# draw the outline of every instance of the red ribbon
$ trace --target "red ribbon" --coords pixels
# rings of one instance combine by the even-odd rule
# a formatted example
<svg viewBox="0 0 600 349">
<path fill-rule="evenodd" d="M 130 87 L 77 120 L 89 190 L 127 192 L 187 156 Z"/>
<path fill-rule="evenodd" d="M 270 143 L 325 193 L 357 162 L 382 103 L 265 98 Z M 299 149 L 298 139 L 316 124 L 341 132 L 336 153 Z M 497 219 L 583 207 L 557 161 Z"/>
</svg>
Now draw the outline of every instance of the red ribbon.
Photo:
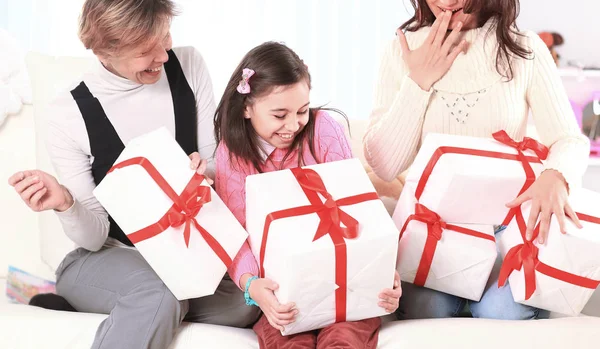
<svg viewBox="0 0 600 349">
<path fill-rule="evenodd" d="M 165 179 L 148 159 L 141 157 L 135 157 L 115 165 L 107 172 L 109 173 L 115 170 L 134 165 L 138 165 L 145 169 L 146 171 L 161 189 L 174 203 L 171 207 L 159 221 L 149 226 L 127 235 L 129 239 L 134 245 L 138 243 L 151 238 L 163 232 L 171 227 L 175 228 L 185 224 L 184 233 L 184 240 L 187 248 L 189 245 L 191 226 L 193 225 L 202 237 L 224 264 L 227 268 L 233 263 L 231 258 L 216 239 L 197 222 L 196 217 L 203 205 L 211 201 L 211 192 L 210 187 L 200 185 L 205 177 L 196 173 L 186 186 L 181 195 L 178 195 Z"/>
<path fill-rule="evenodd" d="M 595 289 L 600 285 L 600 281 L 598 281 L 572 274 L 552 267 L 542 262 L 538 258 L 539 248 L 533 244 L 539 233 L 540 225 L 536 227 L 531 241 L 527 240 L 525 236 L 526 230 L 526 224 L 520 209 L 514 214 L 524 243 L 515 246 L 509 250 L 504 259 L 499 275 L 498 286 L 501 287 L 505 285 L 510 274 L 514 271 L 524 268 L 525 280 L 525 299 L 528 300 L 532 296 L 536 289 L 535 271 L 565 282 L 578 286 L 591 289 Z M 580 220 L 598 224 L 600 224 L 600 218 L 595 217 L 583 214 L 577 213 Z"/>
<path fill-rule="evenodd" d="M 438 243 L 441 239 L 443 230 L 450 230 L 467 235 L 496 242 L 494 237 L 474 230 L 446 223 L 441 218 L 438 214 L 430 210 L 422 204 L 417 203 L 415 206 L 415 213 L 408 217 L 400 233 L 400 240 L 409 223 L 414 220 L 427 224 L 427 238 L 416 275 L 413 284 L 420 286 L 424 286 L 426 282 L 432 263 Z"/>
<path fill-rule="evenodd" d="M 271 223 L 279 219 L 305 215 L 315 213 L 319 216 L 320 220 L 313 242 L 329 234 L 335 247 L 335 281 L 338 288 L 335 292 L 336 312 L 336 322 L 346 322 L 347 276 L 347 252 L 345 239 L 355 239 L 358 235 L 359 222 L 341 209 L 340 206 L 348 206 L 371 200 L 379 200 L 378 195 L 374 192 L 361 194 L 336 200 L 328 193 L 324 184 L 318 173 L 311 169 L 293 168 L 291 171 L 311 204 L 304 206 L 281 210 L 271 213 L 266 217 L 260 251 L 259 263 L 261 277 L 265 277 L 264 261 L 269 230 Z M 324 198 L 324 203 L 320 197 Z"/>
<path fill-rule="evenodd" d="M 477 156 L 518 161 L 522 163 L 526 176 L 526 181 L 519 194 L 524 193 L 535 180 L 535 174 L 529 163 L 538 163 L 547 158 L 548 150 L 545 146 L 530 138 L 525 137 L 522 142 L 516 142 L 510 138 L 506 132 L 502 130 L 493 134 L 494 139 L 518 150 L 516 155 L 498 152 L 447 146 L 439 147 L 433 154 L 424 170 L 422 175 L 418 183 L 415 195 L 419 201 L 431 174 L 442 155 L 447 154 L 457 154 Z M 516 211 L 511 208 L 502 225 L 508 225 Z M 528 149 L 533 150 L 537 156 L 526 156 L 522 151 Z"/>
<path fill-rule="evenodd" d="M 514 141 L 503 129 L 493 134 L 494 139 L 517 150 L 517 155 L 523 166 L 526 176 L 526 180 L 518 195 L 519 196 L 525 192 L 535 181 L 536 177 L 524 153 L 523 152 L 527 150 L 532 150 L 537 155 L 538 159 L 543 160 L 547 158 L 549 152 L 548 148 L 532 138 L 526 137 L 520 142 Z M 519 207 L 515 207 L 510 209 L 502 225 L 507 226 L 515 215 Z"/>
</svg>

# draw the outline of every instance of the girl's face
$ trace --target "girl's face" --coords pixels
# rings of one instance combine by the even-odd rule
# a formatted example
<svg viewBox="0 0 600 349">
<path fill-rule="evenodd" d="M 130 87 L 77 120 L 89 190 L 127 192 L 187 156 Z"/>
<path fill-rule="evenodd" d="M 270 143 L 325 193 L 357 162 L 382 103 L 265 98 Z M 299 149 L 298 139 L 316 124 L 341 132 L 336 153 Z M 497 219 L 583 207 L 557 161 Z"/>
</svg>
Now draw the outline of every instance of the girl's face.
<svg viewBox="0 0 600 349">
<path fill-rule="evenodd" d="M 288 148 L 292 143 L 294 139 L 309 121 L 309 96 L 310 90 L 307 81 L 302 81 L 292 85 L 275 87 L 268 95 L 256 99 L 251 106 L 247 106 L 244 117 L 250 120 L 254 129 L 259 136 L 273 146 L 277 148 Z"/>
<path fill-rule="evenodd" d="M 478 23 L 477 19 L 477 15 L 473 13 L 469 14 L 464 14 L 463 9 L 466 4 L 467 0 L 426 0 L 427 4 L 437 19 L 446 11 L 452 11 L 452 16 L 449 25 L 448 30 L 453 30 L 459 22 L 463 23 L 462 30 L 472 29 L 476 28 Z"/>
</svg>

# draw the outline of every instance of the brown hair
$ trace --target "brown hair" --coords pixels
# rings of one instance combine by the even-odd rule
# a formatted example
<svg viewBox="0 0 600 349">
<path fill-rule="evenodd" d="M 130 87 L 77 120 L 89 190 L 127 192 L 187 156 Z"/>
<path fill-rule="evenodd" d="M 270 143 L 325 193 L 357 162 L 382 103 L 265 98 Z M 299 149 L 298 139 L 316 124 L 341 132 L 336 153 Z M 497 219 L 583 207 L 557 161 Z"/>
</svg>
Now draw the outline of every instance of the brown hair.
<svg viewBox="0 0 600 349">
<path fill-rule="evenodd" d="M 170 0 L 86 0 L 80 17 L 79 30 L 79 37 L 86 49 L 90 49 L 96 54 L 112 56 L 118 54 L 120 50 L 149 43 L 154 39 L 158 39 L 165 25 L 169 24 L 172 17 L 176 15 L 175 4 Z"/>
<path fill-rule="evenodd" d="M 244 118 L 245 107 L 252 105 L 256 99 L 268 94 L 277 87 L 288 86 L 305 81 L 311 89 L 311 77 L 307 67 L 295 52 L 283 44 L 272 42 L 266 42 L 256 47 L 247 53 L 232 74 L 216 111 L 214 119 L 214 131 L 217 144 L 224 143 L 229 150 L 230 159 L 249 162 L 261 174 L 263 159 L 261 155 L 262 150 L 256 133 L 249 119 Z M 309 150 L 314 159 L 319 162 L 314 147 L 315 118 L 318 112 L 326 108 L 309 108 L 309 120 L 302 130 L 297 134 L 282 161 L 282 169 L 288 157 L 298 150 L 298 166 L 304 166 L 303 151 L 305 142 L 308 142 Z M 249 80 L 251 87 L 251 92 L 247 94 L 241 94 L 237 91 L 237 87 L 242 77 L 243 68 L 250 68 L 256 72 Z M 343 113 L 335 109 L 326 109 L 335 111 L 346 117 Z"/>
<path fill-rule="evenodd" d="M 477 14 L 478 18 L 478 27 L 483 26 L 488 20 L 493 19 L 494 23 L 490 30 L 491 33 L 495 28 L 495 33 L 498 43 L 498 49 L 496 53 L 496 69 L 501 75 L 510 80 L 513 78 L 513 70 L 511 64 L 511 56 L 515 55 L 524 59 L 529 59 L 532 52 L 517 41 L 516 37 L 521 35 L 516 24 L 516 18 L 519 16 L 520 4 L 519 0 L 467 0 L 463 10 L 467 14 Z M 430 26 L 433 24 L 436 18 L 425 0 L 410 0 L 415 11 L 415 15 L 402 25 L 399 29 L 410 31 L 415 31 L 423 27 Z M 502 69 L 505 63 L 507 70 Z"/>
</svg>

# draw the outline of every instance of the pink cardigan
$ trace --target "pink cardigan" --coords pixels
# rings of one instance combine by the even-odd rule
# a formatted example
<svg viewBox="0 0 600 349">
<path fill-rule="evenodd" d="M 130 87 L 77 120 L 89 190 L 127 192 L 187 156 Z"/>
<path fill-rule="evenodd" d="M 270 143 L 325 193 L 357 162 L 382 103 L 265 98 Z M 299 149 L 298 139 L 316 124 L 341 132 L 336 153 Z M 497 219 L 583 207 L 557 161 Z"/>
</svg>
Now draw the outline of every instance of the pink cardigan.
<svg viewBox="0 0 600 349">
<path fill-rule="evenodd" d="M 248 175 L 257 174 L 257 170 L 248 162 L 231 161 L 228 148 L 222 141 L 218 146 L 216 153 L 216 174 L 215 185 L 217 193 L 241 224 L 245 227 L 246 220 L 245 213 L 246 204 L 245 199 L 245 180 Z M 321 110 L 315 118 L 314 149 L 319 162 L 312 156 L 309 150 L 308 144 L 304 144 L 304 164 L 309 165 L 352 158 L 351 148 L 341 125 L 325 112 Z M 258 265 L 246 241 L 228 270 L 231 279 L 239 286 L 240 277 L 246 273 L 258 276 Z M 270 161 L 265 162 L 262 167 L 263 172 L 275 171 L 283 168 L 287 169 L 297 167 L 298 161 L 298 156 L 297 152 L 288 157 L 285 164 L 281 167 L 281 163 L 286 153 L 286 149 L 277 149 L 263 141 Z"/>
</svg>

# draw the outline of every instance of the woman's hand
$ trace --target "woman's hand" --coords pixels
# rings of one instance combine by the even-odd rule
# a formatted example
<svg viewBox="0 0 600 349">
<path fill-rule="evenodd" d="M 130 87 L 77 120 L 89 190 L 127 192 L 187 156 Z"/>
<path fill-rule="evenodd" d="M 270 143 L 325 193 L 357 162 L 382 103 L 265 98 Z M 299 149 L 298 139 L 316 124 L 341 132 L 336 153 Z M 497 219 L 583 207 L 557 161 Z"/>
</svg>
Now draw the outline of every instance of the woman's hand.
<svg viewBox="0 0 600 349">
<path fill-rule="evenodd" d="M 396 270 L 394 280 L 394 289 L 384 289 L 379 295 L 380 300 L 378 305 L 383 308 L 389 313 L 395 312 L 399 305 L 399 299 L 402 295 L 402 291 L 400 281 L 400 276 Z"/>
<path fill-rule="evenodd" d="M 195 152 L 191 154 L 190 153 L 189 157 L 191 161 L 190 166 L 191 169 L 196 170 L 196 172 L 200 175 L 204 175 L 205 172 L 207 167 L 207 160 L 205 159 L 201 159 L 199 152 Z M 205 177 L 205 178 L 209 184 L 210 185 L 211 185 L 215 182 L 210 178 L 206 176 Z"/>
<path fill-rule="evenodd" d="M 402 52 L 402 57 L 409 70 L 409 77 L 425 91 L 429 91 L 433 84 L 443 77 L 450 68 L 458 55 L 462 51 L 466 48 L 466 41 L 462 40 L 458 45 L 457 43 L 463 23 L 460 21 L 450 35 L 446 38 L 447 31 L 452 14 L 451 11 L 445 11 L 434 23 L 426 40 L 418 49 L 410 50 L 404 33 L 398 28 L 397 35 L 400 41 Z"/>
<path fill-rule="evenodd" d="M 67 189 L 58 183 L 55 177 L 45 172 L 38 170 L 29 170 L 15 173 L 8 179 L 8 184 L 14 188 L 21 198 L 33 211 L 38 212 L 48 210 L 64 211 L 70 208 L 73 204 L 73 198 Z"/>
<path fill-rule="evenodd" d="M 566 234 L 565 219 L 565 215 L 569 216 L 578 228 L 583 228 L 575 212 L 568 203 L 568 188 L 565 180 L 560 172 L 551 169 L 544 171 L 528 189 L 516 199 L 506 205 L 511 208 L 516 207 L 529 200 L 532 200 L 529 218 L 527 223 L 526 238 L 531 241 L 538 217 L 540 217 L 540 229 L 538 238 L 538 242 L 542 245 L 546 241 L 548 234 L 552 214 L 555 215 L 559 224 L 561 233 Z"/>
</svg>

